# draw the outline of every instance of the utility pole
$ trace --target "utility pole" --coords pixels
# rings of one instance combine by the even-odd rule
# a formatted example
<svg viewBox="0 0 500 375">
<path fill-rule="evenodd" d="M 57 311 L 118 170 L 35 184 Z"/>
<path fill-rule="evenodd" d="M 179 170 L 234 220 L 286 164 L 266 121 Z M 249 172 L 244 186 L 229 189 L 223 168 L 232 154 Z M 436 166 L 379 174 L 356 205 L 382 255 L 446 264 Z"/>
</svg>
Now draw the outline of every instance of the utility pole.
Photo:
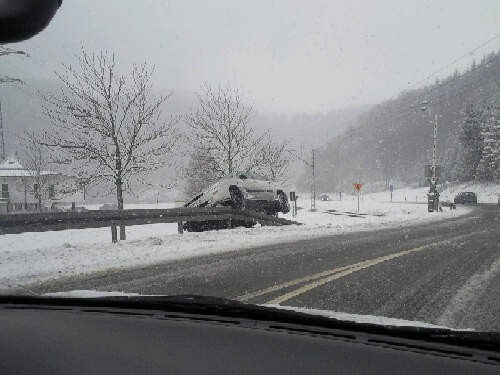
<svg viewBox="0 0 500 375">
<path fill-rule="evenodd" d="M 2 108 L 2 104 L 0 100 L 0 142 L 1 152 L 0 154 L 1 160 L 5 160 L 6 156 L 5 155 L 5 141 L 4 136 L 3 121 Z"/>
<path fill-rule="evenodd" d="M 437 189 L 438 178 L 439 178 L 437 171 L 437 140 L 438 120 L 438 116 L 436 113 L 434 116 L 433 145 L 432 162 L 431 190 L 430 192 L 433 196 L 433 208 L 435 212 L 439 212 L 439 193 Z"/>
<path fill-rule="evenodd" d="M 287 150 L 288 154 L 289 153 L 297 159 L 301 161 L 306 165 L 311 168 L 312 172 L 311 189 L 311 210 L 315 209 L 316 199 L 316 195 L 315 166 L 315 151 L 316 150 L 312 149 L 312 162 L 310 162 L 306 160 L 290 150 Z M 302 150 L 302 145 L 301 148 Z"/>
<path fill-rule="evenodd" d="M 437 187 L 440 175 L 437 163 L 437 145 L 438 137 L 437 139 L 438 131 L 438 116 L 437 114 L 434 115 L 433 132 L 433 138 L 432 159 L 430 167 L 430 171 L 426 172 L 429 182 L 430 189 L 428 195 L 428 212 L 439 212 L 439 193 Z"/>
<path fill-rule="evenodd" d="M 432 157 L 431 164 L 425 166 L 425 176 L 428 180 L 429 184 L 429 191 L 427 195 L 428 199 L 428 212 L 439 212 L 439 193 L 437 189 L 437 186 L 440 175 L 440 172 L 437 163 L 438 120 L 438 116 L 436 112 L 434 115 L 433 128 L 433 136 Z M 425 112 L 428 108 L 429 101 L 425 100 L 422 104 L 421 110 Z"/>
<path fill-rule="evenodd" d="M 434 121 L 433 142 L 432 163 L 432 177 L 433 181 L 436 181 L 436 176 L 437 178 L 436 171 L 436 162 L 437 142 L 437 137 L 438 117 L 436 113 L 434 116 Z"/>
</svg>

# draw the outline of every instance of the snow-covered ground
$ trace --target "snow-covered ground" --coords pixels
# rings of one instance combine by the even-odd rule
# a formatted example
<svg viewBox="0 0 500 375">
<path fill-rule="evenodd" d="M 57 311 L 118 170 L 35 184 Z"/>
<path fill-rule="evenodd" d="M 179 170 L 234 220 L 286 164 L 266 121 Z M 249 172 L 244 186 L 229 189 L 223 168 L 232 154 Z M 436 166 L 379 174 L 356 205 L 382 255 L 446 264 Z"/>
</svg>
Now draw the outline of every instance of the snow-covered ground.
<svg viewBox="0 0 500 375">
<path fill-rule="evenodd" d="M 310 199 L 301 197 L 298 202 L 299 210 L 296 219 L 290 213 L 284 216 L 305 224 L 300 226 L 241 228 L 200 233 L 191 233 L 177 234 L 177 224 L 156 224 L 127 227 L 127 240 L 112 245 L 109 228 L 70 230 L 53 232 L 27 233 L 0 236 L 0 290 L 63 276 L 69 276 L 114 268 L 123 268 L 153 264 L 159 262 L 249 248 L 261 245 L 277 243 L 307 238 L 348 232 L 400 226 L 458 216 L 467 212 L 468 208 L 460 206 L 457 210 L 451 211 L 446 209 L 441 213 L 428 214 L 425 202 L 426 188 L 397 190 L 393 194 L 393 203 L 390 202 L 390 194 L 385 192 L 370 194 L 360 197 L 360 215 L 356 214 L 357 204 L 357 197 L 344 195 L 342 201 L 317 202 L 315 213 L 310 211 Z M 142 208 L 173 207 L 175 203 L 158 205 L 133 205 Z"/>
</svg>

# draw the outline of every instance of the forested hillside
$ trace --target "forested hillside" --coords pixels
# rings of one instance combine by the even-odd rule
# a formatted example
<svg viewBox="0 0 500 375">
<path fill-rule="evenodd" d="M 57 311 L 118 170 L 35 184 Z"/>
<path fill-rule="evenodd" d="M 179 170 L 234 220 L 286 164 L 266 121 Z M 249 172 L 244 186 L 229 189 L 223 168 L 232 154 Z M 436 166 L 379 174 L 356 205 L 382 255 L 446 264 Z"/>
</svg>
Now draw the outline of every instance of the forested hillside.
<svg viewBox="0 0 500 375">
<path fill-rule="evenodd" d="M 423 166 L 431 161 L 434 114 L 438 116 L 438 161 L 442 166 L 444 180 L 464 180 L 481 177 L 476 170 L 477 165 L 464 165 L 467 144 L 462 144 L 464 140 L 463 125 L 471 120 L 471 110 L 479 117 L 485 118 L 495 116 L 498 125 L 498 107 L 500 103 L 500 53 L 487 55 L 479 64 L 474 63 L 465 73 L 456 73 L 444 80 L 424 88 L 403 93 L 398 97 L 375 106 L 358 118 L 357 125 L 335 138 L 317 153 L 317 187 L 323 191 L 332 191 L 338 189 L 349 189 L 353 181 L 389 183 L 389 181 L 402 181 L 409 184 L 424 184 Z M 489 130 L 483 128 L 486 144 L 484 150 L 498 147 L 499 138 L 498 127 L 490 126 Z"/>
</svg>

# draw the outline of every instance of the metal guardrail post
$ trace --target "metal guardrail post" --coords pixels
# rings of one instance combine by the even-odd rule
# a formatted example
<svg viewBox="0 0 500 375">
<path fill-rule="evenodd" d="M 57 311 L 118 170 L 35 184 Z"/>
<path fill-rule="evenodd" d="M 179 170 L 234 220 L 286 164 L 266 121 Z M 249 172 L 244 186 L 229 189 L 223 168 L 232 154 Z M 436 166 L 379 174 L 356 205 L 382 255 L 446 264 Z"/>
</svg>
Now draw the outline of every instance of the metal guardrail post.
<svg viewBox="0 0 500 375">
<path fill-rule="evenodd" d="M 111 224 L 111 231 L 112 239 L 112 243 L 116 243 L 118 241 L 117 234 L 117 227 L 115 223 Z"/>
<path fill-rule="evenodd" d="M 126 240 L 125 224 L 123 220 L 120 223 L 120 240 Z"/>
</svg>

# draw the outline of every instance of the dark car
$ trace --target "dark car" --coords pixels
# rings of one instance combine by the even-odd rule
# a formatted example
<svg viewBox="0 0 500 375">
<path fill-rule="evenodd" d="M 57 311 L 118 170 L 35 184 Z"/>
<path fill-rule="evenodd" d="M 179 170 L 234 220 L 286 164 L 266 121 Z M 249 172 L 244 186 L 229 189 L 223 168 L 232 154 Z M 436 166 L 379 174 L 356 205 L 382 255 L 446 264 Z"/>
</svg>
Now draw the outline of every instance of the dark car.
<svg viewBox="0 0 500 375">
<path fill-rule="evenodd" d="M 470 203 L 473 204 L 477 204 L 477 197 L 475 193 L 473 192 L 461 192 L 455 196 L 454 201 L 455 204 L 466 204 Z"/>
</svg>

